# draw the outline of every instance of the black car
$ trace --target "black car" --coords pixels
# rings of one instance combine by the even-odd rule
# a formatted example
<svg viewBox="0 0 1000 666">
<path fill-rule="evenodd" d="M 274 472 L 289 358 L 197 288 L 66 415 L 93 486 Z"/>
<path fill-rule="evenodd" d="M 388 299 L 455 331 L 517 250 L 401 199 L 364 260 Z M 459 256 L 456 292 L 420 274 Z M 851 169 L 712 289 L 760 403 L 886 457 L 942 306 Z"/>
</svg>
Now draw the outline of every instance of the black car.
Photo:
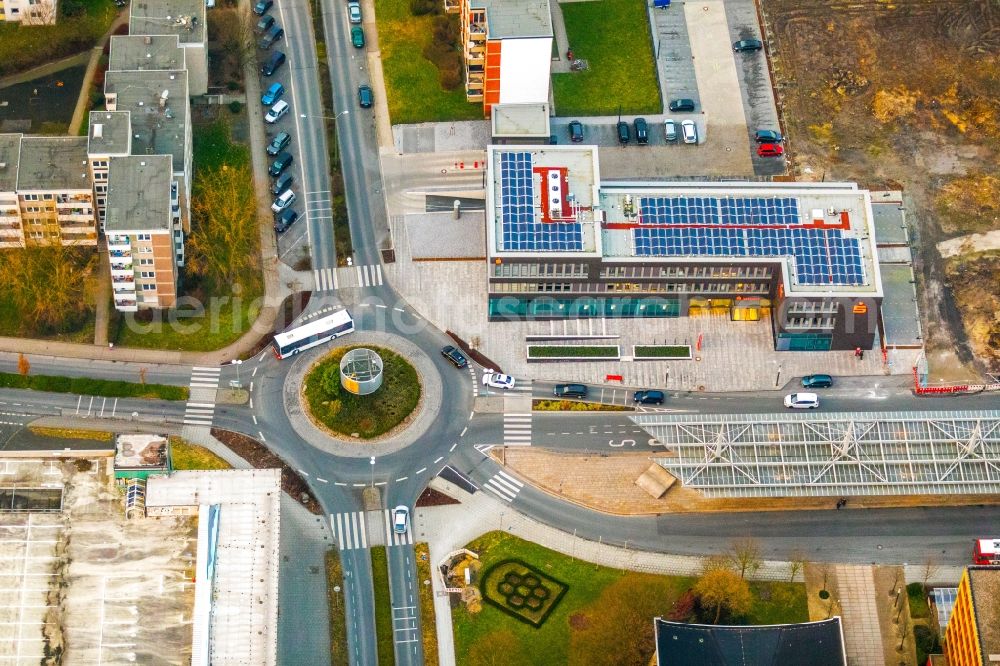
<svg viewBox="0 0 1000 666">
<path fill-rule="evenodd" d="M 259 16 L 263 15 L 269 11 L 273 6 L 273 0 L 258 0 L 255 4 L 253 8 L 253 12 Z"/>
<path fill-rule="evenodd" d="M 372 89 L 367 85 L 361 85 L 358 90 L 359 104 L 361 108 L 372 108 L 374 99 Z"/>
<path fill-rule="evenodd" d="M 449 345 L 442 348 L 441 351 L 442 355 L 458 368 L 467 368 L 468 362 L 464 355 L 457 349 L 453 346 Z"/>
<path fill-rule="evenodd" d="M 266 151 L 269 156 L 275 156 L 290 144 L 291 136 L 287 131 L 283 131 L 274 137 L 271 143 L 267 146 Z"/>
<path fill-rule="evenodd" d="M 553 134 L 551 134 L 548 141 L 549 145 L 558 145 L 558 139 L 557 135 Z"/>
<path fill-rule="evenodd" d="M 633 396 L 633 402 L 640 404 L 647 404 L 662 405 L 665 398 L 664 392 L 657 390 L 645 390 L 643 391 L 636 391 Z"/>
<path fill-rule="evenodd" d="M 833 384 L 833 378 L 827 374 L 815 374 L 803 377 L 801 384 L 804 388 L 830 388 Z"/>
<path fill-rule="evenodd" d="M 758 51 L 763 48 L 763 43 L 757 39 L 743 39 L 733 43 L 733 49 L 735 52 Z"/>
<path fill-rule="evenodd" d="M 271 194 L 276 197 L 280 195 L 290 188 L 294 180 L 292 173 L 285 173 L 276 179 L 271 188 Z"/>
<path fill-rule="evenodd" d="M 621 145 L 625 145 L 629 143 L 631 137 L 628 123 L 624 121 L 618 121 L 617 126 L 617 134 L 618 140 Z"/>
<path fill-rule="evenodd" d="M 270 166 L 268 171 L 271 177 L 276 177 L 280 175 L 291 165 L 293 158 L 291 154 L 287 152 L 283 152 L 278 155 Z"/>
<path fill-rule="evenodd" d="M 256 31 L 259 33 L 265 33 L 275 22 L 274 16 L 267 14 L 260 18 L 256 25 Z"/>
<path fill-rule="evenodd" d="M 573 120 L 568 124 L 569 134 L 571 142 L 582 142 L 584 139 L 584 129 L 582 123 L 577 120 Z"/>
<path fill-rule="evenodd" d="M 272 45 L 283 37 L 284 32 L 282 27 L 274 23 L 259 41 L 259 47 L 262 49 L 269 49 Z"/>
<path fill-rule="evenodd" d="M 765 143 L 777 144 L 783 142 L 783 137 L 780 132 L 773 130 L 768 130 L 758 129 L 755 133 L 755 141 L 762 144 Z"/>
<path fill-rule="evenodd" d="M 672 100 L 669 105 L 669 110 L 673 112 L 693 112 L 695 109 L 695 104 L 694 100 L 687 98 L 678 99 Z"/>
<path fill-rule="evenodd" d="M 265 76 L 272 76 L 285 61 L 286 57 L 284 53 L 280 51 L 274 51 L 268 60 L 261 65 L 261 73 Z"/>
<path fill-rule="evenodd" d="M 648 124 L 644 118 L 635 118 L 634 125 L 637 143 L 641 145 L 644 145 L 648 143 L 649 137 Z"/>
<path fill-rule="evenodd" d="M 585 398 L 588 393 L 588 387 L 582 384 L 562 384 L 554 386 L 553 395 L 560 398 Z"/>
<path fill-rule="evenodd" d="M 283 211 L 276 217 L 274 226 L 276 233 L 283 233 L 297 220 L 299 216 L 297 212 L 291 209 L 287 209 Z"/>
</svg>

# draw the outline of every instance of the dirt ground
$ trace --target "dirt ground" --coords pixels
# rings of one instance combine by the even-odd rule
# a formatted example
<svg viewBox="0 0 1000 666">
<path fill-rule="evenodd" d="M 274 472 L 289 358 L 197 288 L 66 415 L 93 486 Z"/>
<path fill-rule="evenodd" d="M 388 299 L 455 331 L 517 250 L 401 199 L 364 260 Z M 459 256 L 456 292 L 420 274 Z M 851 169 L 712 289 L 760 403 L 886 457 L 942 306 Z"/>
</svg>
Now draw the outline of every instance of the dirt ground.
<svg viewBox="0 0 1000 666">
<path fill-rule="evenodd" d="M 1000 137 L 1000 6 L 992 0 L 870 0 L 852 3 L 824 0 L 762 0 L 779 101 L 794 175 L 799 180 L 850 180 L 872 189 L 903 189 L 907 214 L 915 233 L 915 267 L 920 285 L 928 355 L 935 377 L 944 365 L 950 378 L 1000 369 L 1000 321 L 996 296 L 1000 288 L 1000 260 L 969 254 L 945 264 L 934 246 L 939 240 L 1000 228 L 1000 182 L 997 165 Z"/>
</svg>

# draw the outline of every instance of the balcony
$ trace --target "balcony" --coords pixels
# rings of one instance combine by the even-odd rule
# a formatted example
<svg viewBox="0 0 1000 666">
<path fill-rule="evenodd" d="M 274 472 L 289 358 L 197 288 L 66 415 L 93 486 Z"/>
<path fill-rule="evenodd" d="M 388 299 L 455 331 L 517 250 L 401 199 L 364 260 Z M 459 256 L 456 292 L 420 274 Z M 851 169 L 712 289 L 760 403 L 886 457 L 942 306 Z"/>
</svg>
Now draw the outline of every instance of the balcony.
<svg viewBox="0 0 1000 666">
<path fill-rule="evenodd" d="M 132 277 L 134 280 L 134 272 L 132 267 L 119 264 L 111 264 L 111 274 L 113 279 L 121 277 Z"/>
<path fill-rule="evenodd" d="M 119 300 L 117 298 L 115 301 L 115 306 L 117 310 L 127 312 L 136 312 L 138 309 L 136 302 L 134 298 L 130 298 L 126 299 Z"/>
<path fill-rule="evenodd" d="M 129 251 L 117 250 L 109 250 L 109 255 L 112 260 L 115 260 L 120 263 L 126 263 L 130 265 L 132 264 L 131 254 Z"/>
</svg>

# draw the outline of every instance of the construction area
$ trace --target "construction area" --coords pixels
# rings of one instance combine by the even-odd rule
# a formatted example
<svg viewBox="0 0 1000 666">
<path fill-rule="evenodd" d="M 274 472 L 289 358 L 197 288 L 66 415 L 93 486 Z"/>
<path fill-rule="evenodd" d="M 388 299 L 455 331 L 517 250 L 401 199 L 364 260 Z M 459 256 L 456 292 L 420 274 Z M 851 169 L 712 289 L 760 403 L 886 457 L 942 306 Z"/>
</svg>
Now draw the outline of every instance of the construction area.
<svg viewBox="0 0 1000 666">
<path fill-rule="evenodd" d="M 103 456 L 56 459 L 8 458 L 0 461 L 0 487 L 5 490 L 17 488 L 25 497 L 5 505 L 0 520 L 0 666 L 33 666 L 55 664 L 190 664 L 195 583 L 193 579 L 197 547 L 196 518 L 187 515 L 131 520 L 125 518 L 123 491 L 114 482 L 113 457 Z"/>
</svg>

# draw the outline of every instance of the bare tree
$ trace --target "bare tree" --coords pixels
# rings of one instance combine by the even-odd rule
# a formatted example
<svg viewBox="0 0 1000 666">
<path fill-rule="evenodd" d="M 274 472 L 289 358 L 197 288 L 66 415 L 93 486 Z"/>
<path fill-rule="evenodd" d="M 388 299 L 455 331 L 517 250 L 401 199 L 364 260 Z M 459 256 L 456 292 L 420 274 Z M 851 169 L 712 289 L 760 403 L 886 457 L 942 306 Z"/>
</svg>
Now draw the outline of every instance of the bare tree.
<svg viewBox="0 0 1000 666">
<path fill-rule="evenodd" d="M 738 571 L 741 579 L 746 579 L 747 574 L 753 575 L 759 570 L 762 564 L 759 543 L 750 536 L 733 541 L 731 545 L 730 557 L 732 558 L 735 567 Z"/>
<path fill-rule="evenodd" d="M 38 3 L 29 5 L 28 11 L 22 14 L 20 23 L 24 26 L 38 26 L 55 25 L 57 18 L 57 10 L 56 3 L 52 0 L 40 0 Z"/>
<path fill-rule="evenodd" d="M 804 572 L 804 567 L 807 561 L 805 553 L 799 550 L 793 550 L 789 556 L 789 571 L 790 575 L 789 582 L 793 582 L 798 574 Z"/>
<path fill-rule="evenodd" d="M 922 580 L 923 590 L 926 595 L 927 592 L 929 581 L 939 573 L 941 567 L 937 560 L 933 555 L 929 555 L 923 563 L 922 574 Z"/>
<path fill-rule="evenodd" d="M 139 370 L 139 375 L 140 383 L 144 385 L 146 384 L 147 368 L 142 366 Z"/>
<path fill-rule="evenodd" d="M 20 353 L 18 359 L 18 371 L 21 376 L 27 376 L 30 371 L 30 363 L 23 353 Z"/>
<path fill-rule="evenodd" d="M 23 333 L 40 333 L 65 330 L 80 319 L 93 305 L 95 288 L 93 272 L 97 256 L 83 248 L 67 248 L 58 244 L 29 246 L 19 250 L 0 253 L 0 281 L 19 314 Z"/>
</svg>

